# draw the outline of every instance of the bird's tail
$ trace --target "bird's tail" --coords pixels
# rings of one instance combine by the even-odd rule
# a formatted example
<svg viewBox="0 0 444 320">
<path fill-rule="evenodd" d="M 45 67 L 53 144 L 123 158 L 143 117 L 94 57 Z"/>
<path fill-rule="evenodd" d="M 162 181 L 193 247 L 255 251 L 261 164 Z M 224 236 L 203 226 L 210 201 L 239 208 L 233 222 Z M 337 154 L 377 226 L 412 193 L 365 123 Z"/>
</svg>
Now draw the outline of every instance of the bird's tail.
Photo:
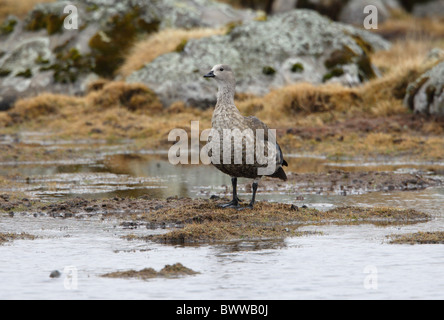
<svg viewBox="0 0 444 320">
<path fill-rule="evenodd" d="M 280 167 L 275 171 L 276 172 L 272 174 L 274 175 L 271 175 L 271 177 L 278 178 L 284 181 L 288 180 L 287 179 L 286 173 L 284 171 L 282 167 Z"/>
</svg>

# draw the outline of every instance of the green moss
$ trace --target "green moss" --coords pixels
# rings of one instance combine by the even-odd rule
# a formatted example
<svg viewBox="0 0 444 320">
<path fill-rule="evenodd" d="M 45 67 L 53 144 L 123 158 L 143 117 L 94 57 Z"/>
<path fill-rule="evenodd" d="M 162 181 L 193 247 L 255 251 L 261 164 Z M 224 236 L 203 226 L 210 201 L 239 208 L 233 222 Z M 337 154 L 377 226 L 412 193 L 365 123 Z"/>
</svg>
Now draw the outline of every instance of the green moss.
<svg viewBox="0 0 444 320">
<path fill-rule="evenodd" d="M 89 72 L 93 65 L 93 61 L 91 57 L 87 55 L 83 55 L 75 48 L 61 50 L 60 48 L 59 51 L 56 55 L 56 62 L 49 66 L 45 66 L 49 61 L 45 60 L 41 60 L 40 64 L 44 65 L 39 69 L 42 71 L 46 71 L 50 70 L 54 71 L 54 81 L 58 83 L 74 83 L 78 79 L 79 74 L 83 74 Z"/>
<path fill-rule="evenodd" d="M 40 11 L 34 11 L 27 24 L 25 27 L 26 30 L 31 31 L 37 31 L 42 29 L 46 29 L 48 34 L 52 35 L 58 32 L 62 31 L 62 28 L 65 18 L 69 15 L 65 14 L 61 15 L 57 15 L 52 13 L 45 14 L 44 12 Z"/>
<path fill-rule="evenodd" d="M 155 20 L 155 21 L 148 23 L 143 19 L 139 18 L 137 21 L 138 28 L 139 30 L 137 31 L 142 32 L 151 33 L 159 31 L 159 29 L 160 21 Z"/>
<path fill-rule="evenodd" d="M 35 59 L 35 63 L 41 65 L 45 65 L 49 63 L 50 61 L 47 59 L 43 59 L 43 58 L 39 53 L 39 56 Z"/>
<path fill-rule="evenodd" d="M 91 4 L 86 7 L 86 11 L 88 12 L 92 12 L 98 10 L 99 8 L 100 7 L 96 4 L 95 3 Z"/>
<path fill-rule="evenodd" d="M 371 46 L 369 45 L 359 37 L 353 37 L 362 40 L 357 42 L 361 47 L 363 51 L 362 55 L 356 54 L 350 47 L 346 46 L 341 50 L 337 50 L 333 52 L 329 58 L 325 62 L 325 66 L 332 71 L 324 76 L 324 81 L 332 78 L 337 76 L 339 70 L 342 70 L 342 76 L 343 72 L 341 66 L 354 63 L 358 66 L 359 72 L 359 77 L 361 82 L 377 77 L 373 67 L 368 53 L 371 52 Z"/>
<path fill-rule="evenodd" d="M 349 34 L 355 41 L 358 46 L 362 49 L 365 54 L 369 55 L 374 52 L 373 48 L 370 43 L 369 43 L 357 35 L 353 35 Z"/>
<path fill-rule="evenodd" d="M 359 77 L 361 81 L 361 82 L 375 78 L 376 76 L 375 72 L 370 59 L 365 53 L 362 57 L 361 56 L 357 62 L 357 63 L 359 70 Z"/>
<path fill-rule="evenodd" d="M 21 77 L 27 78 L 31 78 L 32 77 L 32 73 L 30 69 L 27 69 L 23 71 L 16 74 L 16 76 Z"/>
<path fill-rule="evenodd" d="M 262 73 L 266 75 L 272 75 L 276 73 L 276 70 L 270 66 L 264 66 L 262 70 Z"/>
<path fill-rule="evenodd" d="M 300 73 L 304 71 L 304 66 L 300 63 L 297 63 L 293 64 L 293 65 L 291 69 L 292 72 L 296 73 Z"/>
<path fill-rule="evenodd" d="M 429 106 L 434 103 L 433 102 L 435 97 L 435 94 L 437 90 L 435 86 L 431 85 L 426 88 L 427 101 L 427 105 Z"/>
<path fill-rule="evenodd" d="M 183 52 L 185 47 L 188 42 L 186 39 L 183 39 L 180 43 L 176 48 L 175 51 L 181 53 L 179 52 Z"/>
<path fill-rule="evenodd" d="M 268 19 L 267 15 L 265 14 L 267 13 L 261 13 L 263 14 L 259 14 L 257 17 L 256 16 L 254 20 L 257 21 L 267 21 Z"/>
<path fill-rule="evenodd" d="M 325 82 L 335 77 L 339 77 L 343 75 L 344 74 L 344 70 L 342 68 L 338 67 L 331 70 L 331 71 L 324 75 L 323 80 L 323 82 Z"/>
<path fill-rule="evenodd" d="M 98 74 L 105 77 L 109 77 L 113 76 L 114 72 L 123 62 L 125 53 L 135 40 L 138 34 L 153 32 L 157 31 L 160 23 L 158 20 L 151 23 L 146 23 L 140 16 L 139 8 L 135 7 L 123 15 L 117 15 L 111 18 L 108 22 L 105 30 L 100 31 L 89 40 L 89 45 L 92 50 L 92 56 L 95 61 L 93 71 Z"/>
<path fill-rule="evenodd" d="M 338 66 L 353 63 L 353 59 L 358 56 L 357 55 L 352 49 L 345 45 L 344 49 L 334 51 L 330 56 L 325 62 L 325 66 L 329 69 L 334 68 Z"/>
<path fill-rule="evenodd" d="M 8 76 L 11 72 L 10 70 L 4 69 L 0 69 L 0 77 L 4 77 Z"/>
<path fill-rule="evenodd" d="M 241 21 L 233 21 L 235 22 L 231 22 L 226 25 L 226 35 L 230 34 L 235 28 L 243 24 L 242 23 Z"/>
<path fill-rule="evenodd" d="M 17 24 L 17 21 L 13 19 L 11 19 L 4 21 L 0 26 L 0 35 L 7 35 L 13 32 L 16 24 Z"/>
</svg>

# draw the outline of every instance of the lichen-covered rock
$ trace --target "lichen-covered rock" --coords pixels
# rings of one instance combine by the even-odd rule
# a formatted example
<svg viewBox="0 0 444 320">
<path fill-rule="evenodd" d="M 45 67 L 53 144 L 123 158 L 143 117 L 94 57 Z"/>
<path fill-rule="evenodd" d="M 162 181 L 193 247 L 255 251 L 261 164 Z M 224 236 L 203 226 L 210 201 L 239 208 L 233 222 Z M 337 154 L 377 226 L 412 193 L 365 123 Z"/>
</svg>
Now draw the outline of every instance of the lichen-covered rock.
<svg viewBox="0 0 444 320">
<path fill-rule="evenodd" d="M 60 1 L 37 4 L 22 21 L 14 17 L 7 18 L 0 27 L 0 109 L 8 109 L 17 98 L 21 98 L 47 91 L 57 93 L 82 94 L 89 81 L 99 76 L 110 78 L 114 77 L 114 71 L 123 63 L 123 55 L 139 36 L 165 28 L 218 27 L 234 21 L 252 20 L 257 14 L 251 10 L 237 10 L 227 5 L 211 0 L 121 0 L 117 2 L 113 0 L 86 0 Z M 65 22 L 71 21 L 75 12 L 64 9 L 69 5 L 74 6 L 77 12 L 77 29 L 66 28 Z"/>
<path fill-rule="evenodd" d="M 261 95 L 267 93 L 270 89 L 301 81 L 314 83 L 337 82 L 350 86 L 359 84 L 377 75 L 377 72 L 371 63 L 368 53 L 375 50 L 388 48 L 389 44 L 379 37 L 347 25 L 337 23 L 310 10 L 294 10 L 287 13 L 273 16 L 266 21 L 251 21 L 235 28 L 227 34 L 188 41 L 182 52 L 164 54 L 131 75 L 126 81 L 144 83 L 154 90 L 166 105 L 180 99 L 190 105 L 207 108 L 215 101 L 215 83 L 207 81 L 201 76 L 210 70 L 213 65 L 220 63 L 227 63 L 234 69 L 237 81 L 237 92 Z"/>
<path fill-rule="evenodd" d="M 444 62 L 442 62 L 430 70 L 419 77 L 415 82 L 410 84 L 407 89 L 407 93 L 404 101 L 406 106 L 416 113 L 422 114 L 444 116 Z"/>
</svg>

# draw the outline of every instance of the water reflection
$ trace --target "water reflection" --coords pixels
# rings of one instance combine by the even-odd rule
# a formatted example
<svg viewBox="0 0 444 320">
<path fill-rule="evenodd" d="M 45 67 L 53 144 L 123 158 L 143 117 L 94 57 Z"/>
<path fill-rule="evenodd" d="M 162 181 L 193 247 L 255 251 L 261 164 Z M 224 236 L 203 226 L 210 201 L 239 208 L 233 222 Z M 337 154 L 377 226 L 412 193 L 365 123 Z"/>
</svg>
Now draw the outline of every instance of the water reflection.
<svg viewBox="0 0 444 320">
<path fill-rule="evenodd" d="M 122 197 L 138 197 L 145 196 L 155 198 L 166 198 L 171 196 L 188 197 L 209 197 L 214 194 L 222 196 L 226 195 L 231 191 L 229 178 L 211 166 L 197 165 L 171 165 L 168 161 L 166 152 L 141 152 L 136 154 L 116 154 L 106 155 L 97 160 L 84 161 L 80 163 L 66 163 L 56 164 L 52 163 L 30 164 L 25 163 L 7 164 L 0 164 L 0 175 L 19 183 L 14 190 L 28 193 L 36 197 L 47 200 L 56 199 L 65 199 L 80 196 L 87 198 Z M 290 165 L 286 172 L 303 173 L 323 173 L 339 169 L 345 171 L 389 171 L 415 173 L 438 174 L 444 172 L 444 164 L 438 163 L 384 163 L 363 163 L 347 161 L 340 161 L 334 162 L 321 158 L 290 157 L 288 161 Z M 331 195 L 324 193 L 317 195 L 315 191 L 309 192 L 309 186 L 303 190 L 308 193 L 301 197 L 294 187 L 289 189 L 284 187 L 269 192 L 261 190 L 261 199 L 276 201 L 292 202 L 309 202 L 320 208 L 328 208 L 337 202 L 337 192 Z M 250 180 L 240 179 L 239 193 L 246 196 L 250 194 L 249 185 Z M 8 191 L 7 186 L 0 186 L 0 191 Z"/>
</svg>

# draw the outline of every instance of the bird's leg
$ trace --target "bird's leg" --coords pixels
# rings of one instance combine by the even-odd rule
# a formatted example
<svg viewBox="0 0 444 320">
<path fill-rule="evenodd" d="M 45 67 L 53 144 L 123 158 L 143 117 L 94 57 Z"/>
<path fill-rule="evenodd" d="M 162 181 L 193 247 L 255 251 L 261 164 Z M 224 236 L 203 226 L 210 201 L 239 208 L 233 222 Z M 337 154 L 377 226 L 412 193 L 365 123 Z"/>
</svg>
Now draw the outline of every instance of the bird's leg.
<svg viewBox="0 0 444 320">
<path fill-rule="evenodd" d="M 253 193 L 251 201 L 249 205 L 245 207 L 239 208 L 238 208 L 239 210 L 248 209 L 253 209 L 255 201 L 256 194 L 258 186 L 258 182 L 256 181 L 254 181 L 252 185 L 253 191 Z"/>
<path fill-rule="evenodd" d="M 232 177 L 232 181 L 233 193 L 233 200 L 228 203 L 219 205 L 219 207 L 226 208 L 235 208 L 239 207 L 239 199 L 237 196 L 237 177 Z"/>
</svg>

